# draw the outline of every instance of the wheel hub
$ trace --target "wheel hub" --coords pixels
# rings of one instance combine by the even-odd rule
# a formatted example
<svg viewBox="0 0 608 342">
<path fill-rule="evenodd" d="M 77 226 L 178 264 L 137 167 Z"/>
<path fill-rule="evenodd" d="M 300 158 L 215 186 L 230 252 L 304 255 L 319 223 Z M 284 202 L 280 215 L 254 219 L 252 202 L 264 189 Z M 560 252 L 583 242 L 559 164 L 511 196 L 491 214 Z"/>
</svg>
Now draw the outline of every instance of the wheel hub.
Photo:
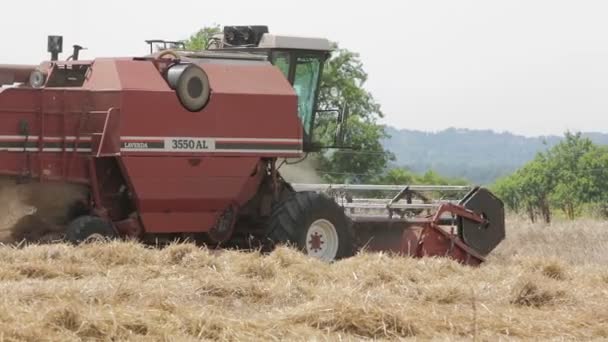
<svg viewBox="0 0 608 342">
<path fill-rule="evenodd" d="M 336 259 L 339 247 L 338 235 L 335 226 L 330 221 L 323 219 L 319 219 L 311 224 L 308 230 L 306 238 L 306 250 L 307 254 L 325 261 L 332 261 Z"/>
<path fill-rule="evenodd" d="M 325 242 L 323 240 L 323 236 L 317 232 L 315 232 L 311 237 L 310 241 L 308 243 L 310 244 L 310 248 L 315 252 L 319 252 L 322 248 L 322 246 Z"/>
<path fill-rule="evenodd" d="M 99 243 L 105 241 L 106 241 L 106 236 L 105 238 L 102 234 L 96 233 L 90 235 L 83 241 L 86 243 Z"/>
</svg>

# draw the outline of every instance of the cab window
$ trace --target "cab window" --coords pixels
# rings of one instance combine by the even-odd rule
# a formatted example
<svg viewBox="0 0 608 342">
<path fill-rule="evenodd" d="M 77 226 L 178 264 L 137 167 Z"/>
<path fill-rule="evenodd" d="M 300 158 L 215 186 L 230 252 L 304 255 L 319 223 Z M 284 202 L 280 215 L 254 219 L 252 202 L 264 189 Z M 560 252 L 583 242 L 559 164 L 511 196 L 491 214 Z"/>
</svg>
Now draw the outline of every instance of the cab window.
<svg viewBox="0 0 608 342">
<path fill-rule="evenodd" d="M 289 78 L 290 66 L 290 54 L 287 52 L 274 52 L 272 57 L 274 65 L 279 68 L 286 78 Z"/>
<path fill-rule="evenodd" d="M 312 124 L 315 101 L 319 81 L 321 66 L 321 62 L 318 57 L 306 56 L 301 56 L 296 59 L 295 78 L 293 86 L 298 96 L 298 109 L 306 134 L 309 135 L 312 128 Z"/>
</svg>

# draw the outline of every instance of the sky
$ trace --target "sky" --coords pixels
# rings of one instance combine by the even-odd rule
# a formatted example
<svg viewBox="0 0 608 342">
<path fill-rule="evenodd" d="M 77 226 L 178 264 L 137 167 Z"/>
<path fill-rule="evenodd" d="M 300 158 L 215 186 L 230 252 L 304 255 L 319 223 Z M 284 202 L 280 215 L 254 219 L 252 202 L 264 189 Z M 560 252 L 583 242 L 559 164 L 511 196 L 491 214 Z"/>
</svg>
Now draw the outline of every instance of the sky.
<svg viewBox="0 0 608 342">
<path fill-rule="evenodd" d="M 183 40 L 200 28 L 209 25 L 268 25 L 273 33 L 327 38 L 359 54 L 369 78 L 365 86 L 380 104 L 385 115 L 382 122 L 398 128 L 435 131 L 450 127 L 507 131 L 527 136 L 561 134 L 567 130 L 608 132 L 608 0 L 460 0 L 342 1 L 338 0 L 276 1 L 202 1 L 182 0 L 174 4 L 170 1 L 68 0 L 41 1 L 21 0 L 4 3 L 0 31 L 0 64 L 37 64 L 46 57 L 46 36 L 51 34 L 64 36 L 64 50 L 69 51 L 72 44 L 80 44 L 90 49 L 81 53 L 82 58 L 143 55 L 147 53 L 146 39 Z"/>
</svg>

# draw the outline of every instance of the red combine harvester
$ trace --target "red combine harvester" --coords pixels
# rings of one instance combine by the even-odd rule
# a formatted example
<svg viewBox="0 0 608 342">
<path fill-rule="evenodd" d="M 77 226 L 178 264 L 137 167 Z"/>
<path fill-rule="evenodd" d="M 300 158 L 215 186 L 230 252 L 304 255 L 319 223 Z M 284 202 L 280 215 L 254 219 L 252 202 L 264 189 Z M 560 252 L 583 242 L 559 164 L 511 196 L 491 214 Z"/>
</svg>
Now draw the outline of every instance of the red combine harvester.
<svg viewBox="0 0 608 342">
<path fill-rule="evenodd" d="M 26 222 L 49 225 L 48 232 L 56 232 L 59 225 L 64 239 L 76 243 L 99 237 L 133 238 L 152 243 L 188 238 L 214 246 L 258 247 L 269 248 L 289 242 L 308 254 L 329 261 L 353 255 L 361 248 L 418 256 L 448 256 L 470 265 L 479 264 L 505 237 L 504 211 L 502 202 L 485 189 L 476 187 L 289 184 L 279 173 L 282 160 L 302 157 L 321 148 L 314 140 L 315 119 L 320 112 L 316 106 L 321 73 L 331 51 L 329 40 L 272 35 L 265 26 L 226 27 L 203 51 L 186 51 L 173 42 L 150 41 L 151 55 L 132 58 L 101 58 L 90 61 L 79 60 L 80 46 L 74 46 L 74 54 L 64 62 L 57 59 L 62 49 L 62 37 L 48 37 L 51 60 L 38 66 L 0 65 L 0 124 L 0 174 L 10 177 L 18 186 L 64 184 L 82 188 L 82 197 L 73 199 L 66 213 L 49 215 L 43 204 L 33 204 L 37 211 L 22 218 L 16 225 Z M 338 110 L 336 147 L 342 145 L 347 113 Z M 12 231 L 15 240 L 29 237 L 24 227 Z M 30 201 L 52 197 L 54 193 L 35 193 Z M 376 199 L 392 191 L 389 201 Z M 160 43 L 171 49 L 153 51 Z M 52 185 L 46 191 L 58 191 Z"/>
</svg>

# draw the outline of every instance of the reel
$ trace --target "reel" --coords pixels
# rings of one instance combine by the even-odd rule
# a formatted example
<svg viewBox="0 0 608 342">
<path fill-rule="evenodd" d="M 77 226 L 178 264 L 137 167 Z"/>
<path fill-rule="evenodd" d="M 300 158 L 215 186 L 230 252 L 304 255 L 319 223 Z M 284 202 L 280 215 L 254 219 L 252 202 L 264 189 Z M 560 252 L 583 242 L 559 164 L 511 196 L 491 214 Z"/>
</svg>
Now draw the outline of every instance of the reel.
<svg viewBox="0 0 608 342">
<path fill-rule="evenodd" d="M 460 205 L 482 217 L 487 221 L 484 223 L 480 223 L 461 217 L 458 218 L 458 234 L 461 240 L 476 251 L 484 256 L 488 254 L 506 238 L 505 227 L 505 222 L 504 205 L 502 201 L 487 190 L 483 188 L 476 188 L 471 191 L 460 201 Z"/>
</svg>

